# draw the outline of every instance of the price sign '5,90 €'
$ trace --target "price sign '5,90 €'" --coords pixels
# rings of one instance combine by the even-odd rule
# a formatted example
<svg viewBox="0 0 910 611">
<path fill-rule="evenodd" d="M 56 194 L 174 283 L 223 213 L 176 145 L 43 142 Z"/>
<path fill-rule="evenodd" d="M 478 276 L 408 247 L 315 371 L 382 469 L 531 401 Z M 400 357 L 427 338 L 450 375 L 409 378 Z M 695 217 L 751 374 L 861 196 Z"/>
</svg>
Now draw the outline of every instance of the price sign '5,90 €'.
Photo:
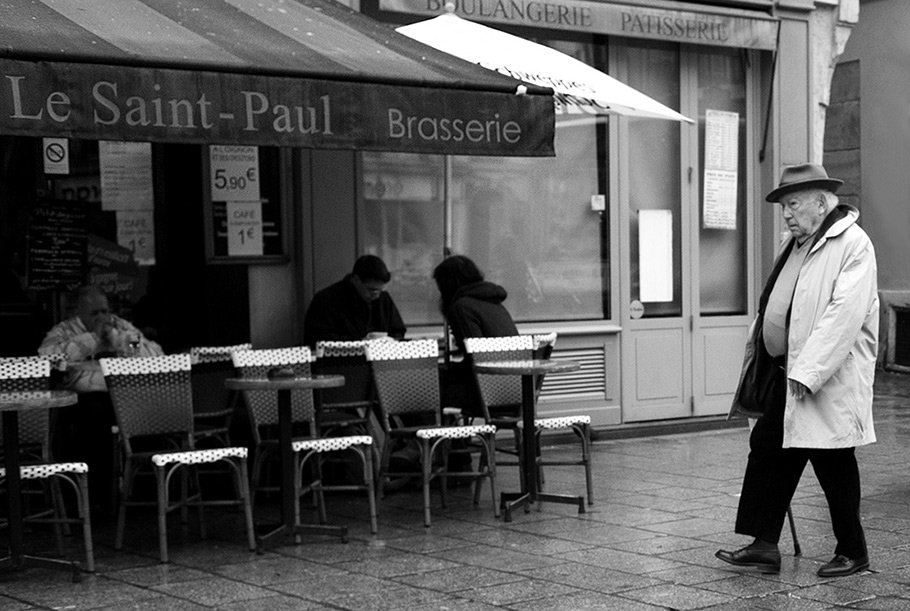
<svg viewBox="0 0 910 611">
<path fill-rule="evenodd" d="M 238 202 L 260 202 L 260 196 L 258 150 L 257 146 L 239 146 L 217 145 L 210 147 L 211 201 Z"/>
</svg>

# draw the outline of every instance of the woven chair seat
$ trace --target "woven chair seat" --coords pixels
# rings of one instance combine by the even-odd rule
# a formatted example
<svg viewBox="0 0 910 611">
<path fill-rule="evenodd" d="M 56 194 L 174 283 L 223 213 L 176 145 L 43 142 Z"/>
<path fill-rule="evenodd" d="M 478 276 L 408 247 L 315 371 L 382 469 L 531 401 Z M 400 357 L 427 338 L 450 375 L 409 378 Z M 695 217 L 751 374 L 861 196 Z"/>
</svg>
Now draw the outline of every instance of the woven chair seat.
<svg viewBox="0 0 910 611">
<path fill-rule="evenodd" d="M 534 419 L 536 429 L 544 429 L 551 430 L 563 428 L 568 428 L 577 425 L 590 425 L 592 419 L 587 415 L 577 415 L 573 416 L 540 418 Z M 523 423 L 519 420 L 516 426 L 522 427 Z"/>
<path fill-rule="evenodd" d="M 476 435 L 493 434 L 497 431 L 495 425 L 471 425 L 469 426 L 443 427 L 417 430 L 416 435 L 418 438 L 425 439 L 444 438 L 449 439 L 460 439 L 469 438 Z"/>
<path fill-rule="evenodd" d="M 160 453 L 152 455 L 151 460 L 156 466 L 161 467 L 171 463 L 192 464 L 201 464 L 212 463 L 227 458 L 247 458 L 247 448 L 243 447 L 230 447 L 226 448 L 207 449 L 177 452 Z"/>
<path fill-rule="evenodd" d="M 299 452 L 313 450 L 317 452 L 327 452 L 343 450 L 355 446 L 361 446 L 372 445 L 374 439 L 370 436 L 364 435 L 356 435 L 352 436 L 324 438 L 305 440 L 296 440 L 292 442 L 292 448 L 295 452 Z"/>
<path fill-rule="evenodd" d="M 33 480 L 36 479 L 45 479 L 57 474 L 63 473 L 88 474 L 88 464 L 80 462 L 67 462 L 65 463 L 50 463 L 22 466 L 20 468 L 20 478 Z M 6 474 L 6 468 L 0 467 L 0 479 L 5 478 Z"/>
</svg>

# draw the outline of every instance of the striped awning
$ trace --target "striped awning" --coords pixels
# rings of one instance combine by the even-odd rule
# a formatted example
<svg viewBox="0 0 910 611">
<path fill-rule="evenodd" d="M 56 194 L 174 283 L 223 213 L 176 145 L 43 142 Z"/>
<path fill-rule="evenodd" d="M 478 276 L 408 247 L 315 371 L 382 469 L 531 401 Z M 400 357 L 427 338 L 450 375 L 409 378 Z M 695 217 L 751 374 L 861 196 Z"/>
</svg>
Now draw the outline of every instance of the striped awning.
<svg viewBox="0 0 910 611">
<path fill-rule="evenodd" d="M 390 27 L 330 0 L 0 0 L 0 134 L 122 140 L 241 144 L 489 155 L 544 156 L 553 154 L 552 90 L 518 83 L 402 36 Z"/>
</svg>

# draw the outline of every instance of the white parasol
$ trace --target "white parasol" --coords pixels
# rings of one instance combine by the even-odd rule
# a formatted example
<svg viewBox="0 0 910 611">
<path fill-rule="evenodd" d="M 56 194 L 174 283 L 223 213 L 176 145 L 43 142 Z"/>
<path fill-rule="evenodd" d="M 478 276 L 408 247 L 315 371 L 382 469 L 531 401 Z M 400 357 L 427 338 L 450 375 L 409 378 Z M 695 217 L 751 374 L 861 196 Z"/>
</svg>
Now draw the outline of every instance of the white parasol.
<svg viewBox="0 0 910 611">
<path fill-rule="evenodd" d="M 635 89 L 572 57 L 549 47 L 459 17 L 452 12 L 454 6 L 447 4 L 447 14 L 396 28 L 398 32 L 437 49 L 522 81 L 554 89 L 557 114 L 600 115 L 606 114 L 663 119 L 693 123 L 692 120 Z"/>
</svg>

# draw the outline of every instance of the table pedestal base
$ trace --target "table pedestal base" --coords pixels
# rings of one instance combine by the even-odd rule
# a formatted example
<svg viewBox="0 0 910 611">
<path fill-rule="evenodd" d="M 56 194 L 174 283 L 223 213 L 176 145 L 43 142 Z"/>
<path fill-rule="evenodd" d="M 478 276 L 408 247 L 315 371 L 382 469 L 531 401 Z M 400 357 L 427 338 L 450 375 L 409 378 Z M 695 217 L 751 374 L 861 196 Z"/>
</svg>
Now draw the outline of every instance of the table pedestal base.
<svg viewBox="0 0 910 611">
<path fill-rule="evenodd" d="M 257 554 L 263 554 L 263 544 L 272 539 L 281 535 L 293 535 L 295 543 L 299 543 L 299 535 L 308 534 L 339 536 L 344 544 L 348 542 L 348 527 L 344 526 L 311 524 L 279 524 L 272 530 L 262 535 L 256 536 L 256 550 Z"/>
<path fill-rule="evenodd" d="M 72 572 L 72 579 L 74 583 L 81 581 L 81 570 L 79 566 L 76 562 L 59 559 L 28 555 L 27 554 L 18 557 L 8 556 L 0 558 L 0 571 L 9 570 L 21 570 L 29 566 L 68 571 Z"/>
<path fill-rule="evenodd" d="M 574 505 L 577 505 L 579 514 L 585 513 L 585 505 L 583 496 L 542 493 L 538 493 L 533 497 L 528 493 L 502 493 L 501 498 L 500 505 L 504 513 L 504 522 L 512 522 L 512 510 L 519 506 L 524 506 L 525 513 L 529 513 L 531 505 L 536 502 L 549 502 Z"/>
</svg>

